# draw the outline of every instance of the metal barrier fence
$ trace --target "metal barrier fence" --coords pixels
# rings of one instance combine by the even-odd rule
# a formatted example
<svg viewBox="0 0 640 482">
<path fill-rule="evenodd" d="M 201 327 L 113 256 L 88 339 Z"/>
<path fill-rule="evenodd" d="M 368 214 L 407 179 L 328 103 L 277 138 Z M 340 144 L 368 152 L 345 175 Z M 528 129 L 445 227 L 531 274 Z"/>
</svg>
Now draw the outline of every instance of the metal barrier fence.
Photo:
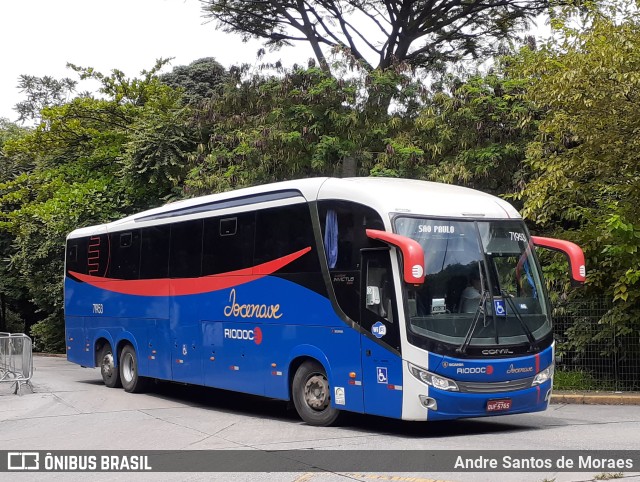
<svg viewBox="0 0 640 482">
<path fill-rule="evenodd" d="M 24 334 L 15 334 L 0 332 L 0 383 L 10 383 L 15 385 L 14 393 L 18 393 L 23 384 L 29 384 L 33 373 L 33 367 L 32 344 L 31 338 Z"/>
<path fill-rule="evenodd" d="M 622 330 L 616 326 L 606 323 L 612 304 L 606 299 L 592 299 L 566 303 L 555 307 L 554 312 L 556 347 L 556 372 L 554 384 L 557 388 L 573 390 L 640 391 L 640 329 L 630 330 Z"/>
</svg>

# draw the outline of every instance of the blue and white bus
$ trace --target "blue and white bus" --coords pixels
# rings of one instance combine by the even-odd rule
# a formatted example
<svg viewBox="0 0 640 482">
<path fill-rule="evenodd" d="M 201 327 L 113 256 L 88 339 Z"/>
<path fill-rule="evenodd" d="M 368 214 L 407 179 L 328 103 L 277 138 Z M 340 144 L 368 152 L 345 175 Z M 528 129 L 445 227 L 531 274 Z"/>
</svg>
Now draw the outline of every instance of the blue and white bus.
<svg viewBox="0 0 640 482">
<path fill-rule="evenodd" d="M 65 291 L 67 359 L 83 366 L 100 367 L 104 384 L 131 392 L 142 392 L 153 379 L 208 386 L 293 401 L 301 418 L 311 425 L 332 425 L 343 410 L 408 420 L 438 420 L 540 411 L 547 407 L 552 387 L 554 348 L 550 308 L 534 246 L 556 249 L 568 255 L 571 279 L 578 284 L 585 281 L 584 255 L 579 247 L 566 241 L 530 236 L 520 215 L 510 204 L 494 196 L 461 187 L 411 180 L 380 178 L 316 178 L 265 185 L 176 202 L 107 224 L 77 229 L 68 235 L 66 248 Z"/>
</svg>

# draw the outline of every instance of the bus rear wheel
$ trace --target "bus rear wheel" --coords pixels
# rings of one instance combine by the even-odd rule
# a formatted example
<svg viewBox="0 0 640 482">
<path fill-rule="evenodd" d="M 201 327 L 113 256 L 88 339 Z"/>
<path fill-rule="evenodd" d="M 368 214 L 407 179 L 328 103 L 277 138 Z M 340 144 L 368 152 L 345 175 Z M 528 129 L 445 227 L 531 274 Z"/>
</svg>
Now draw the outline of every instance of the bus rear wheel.
<svg viewBox="0 0 640 482">
<path fill-rule="evenodd" d="M 125 391 L 132 393 L 140 393 L 145 391 L 148 387 L 149 379 L 138 375 L 138 362 L 135 350 L 130 344 L 123 347 L 120 357 L 120 377 Z"/>
<path fill-rule="evenodd" d="M 314 361 L 305 361 L 298 369 L 295 374 L 292 385 L 292 396 L 295 407 L 299 415 L 306 423 L 316 426 L 330 426 L 336 423 L 340 414 L 339 410 L 331 406 L 331 388 L 324 368 L 318 363 Z"/>
<path fill-rule="evenodd" d="M 98 356 L 99 364 L 103 381 L 108 388 L 119 388 L 122 386 L 118 367 L 115 366 L 115 360 L 112 349 L 109 343 L 105 343 L 101 349 Z"/>
</svg>

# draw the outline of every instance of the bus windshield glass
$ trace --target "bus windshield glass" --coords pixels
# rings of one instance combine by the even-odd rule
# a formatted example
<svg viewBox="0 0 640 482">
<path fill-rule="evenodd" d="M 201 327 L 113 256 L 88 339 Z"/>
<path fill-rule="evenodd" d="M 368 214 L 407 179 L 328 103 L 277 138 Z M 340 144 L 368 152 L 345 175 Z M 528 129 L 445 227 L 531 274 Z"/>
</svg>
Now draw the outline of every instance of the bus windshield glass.
<svg viewBox="0 0 640 482">
<path fill-rule="evenodd" d="M 537 341 L 550 336 L 551 324 L 537 262 L 533 256 L 528 234 L 522 221 L 496 221 L 451 220 L 408 217 L 399 217 L 395 219 L 395 232 L 420 242 L 425 254 L 425 284 L 417 286 L 404 284 L 409 331 L 415 336 L 454 347 L 463 352 L 467 346 L 478 347 L 512 346 L 526 344 L 533 347 Z"/>
</svg>

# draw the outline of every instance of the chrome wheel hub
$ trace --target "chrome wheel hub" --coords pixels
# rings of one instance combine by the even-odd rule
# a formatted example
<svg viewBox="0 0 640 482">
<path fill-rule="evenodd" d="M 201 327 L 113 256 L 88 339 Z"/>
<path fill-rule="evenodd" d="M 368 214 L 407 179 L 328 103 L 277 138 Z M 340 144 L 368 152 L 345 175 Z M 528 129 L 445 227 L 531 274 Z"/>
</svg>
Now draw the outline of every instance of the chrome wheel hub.
<svg viewBox="0 0 640 482">
<path fill-rule="evenodd" d="M 114 362 L 113 353 L 108 353 L 102 358 L 101 369 L 103 377 L 107 378 L 111 378 L 114 374 L 115 369 Z"/>
<path fill-rule="evenodd" d="M 122 377 L 128 382 L 132 381 L 134 377 L 135 373 L 135 369 L 133 357 L 128 353 L 122 361 Z"/>
<path fill-rule="evenodd" d="M 304 395 L 305 401 L 309 407 L 315 410 L 320 411 L 324 410 L 329 404 L 330 399 L 329 394 L 329 388 L 327 380 L 324 376 L 317 374 L 310 377 L 307 381 L 304 388 Z"/>
</svg>

